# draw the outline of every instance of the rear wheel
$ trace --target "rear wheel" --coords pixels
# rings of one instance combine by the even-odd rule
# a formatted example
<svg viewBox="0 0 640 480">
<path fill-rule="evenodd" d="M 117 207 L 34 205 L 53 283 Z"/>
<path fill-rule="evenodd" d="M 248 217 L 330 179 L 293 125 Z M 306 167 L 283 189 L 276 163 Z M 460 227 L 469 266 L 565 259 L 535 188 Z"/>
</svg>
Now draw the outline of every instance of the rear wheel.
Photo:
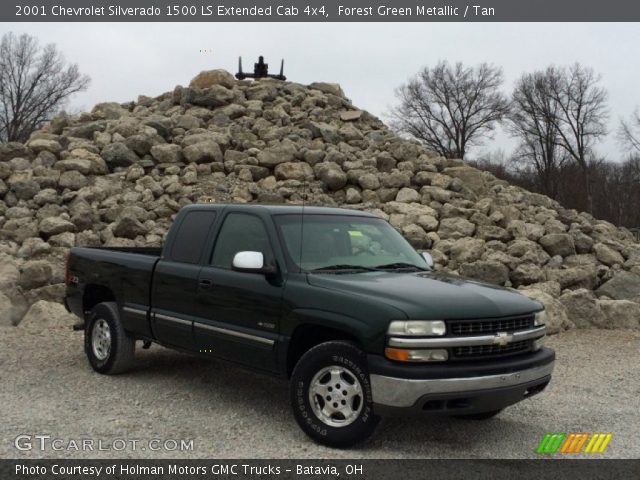
<svg viewBox="0 0 640 480">
<path fill-rule="evenodd" d="M 378 422 L 378 418 L 373 413 L 372 395 L 365 354 L 352 343 L 341 341 L 331 341 L 316 346 L 304 354 L 295 367 L 291 381 L 291 399 L 294 415 L 299 425 L 306 434 L 314 440 L 327 446 L 345 448 L 365 440 L 372 434 Z"/>
<path fill-rule="evenodd" d="M 457 419 L 475 420 L 484 420 L 492 418 L 498 415 L 504 409 L 499 409 L 491 411 L 469 414 L 452 415 Z"/>
<path fill-rule="evenodd" d="M 135 348 L 135 339 L 124 330 L 119 318 L 116 302 L 104 302 L 97 305 L 92 309 L 85 326 L 85 352 L 90 364 L 95 371 L 104 374 L 115 374 L 127 371 L 132 366 Z"/>
</svg>

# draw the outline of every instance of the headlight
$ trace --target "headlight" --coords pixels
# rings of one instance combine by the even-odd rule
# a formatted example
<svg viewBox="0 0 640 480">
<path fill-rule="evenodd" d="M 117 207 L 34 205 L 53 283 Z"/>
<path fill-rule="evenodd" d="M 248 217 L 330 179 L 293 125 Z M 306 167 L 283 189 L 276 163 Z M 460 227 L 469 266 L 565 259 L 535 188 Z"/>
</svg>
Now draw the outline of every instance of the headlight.
<svg viewBox="0 0 640 480">
<path fill-rule="evenodd" d="M 443 336 L 446 332 L 446 326 L 444 321 L 440 320 L 419 321 L 415 320 L 409 321 L 392 321 L 388 329 L 388 335 L 413 336 Z"/>
<path fill-rule="evenodd" d="M 546 324 L 547 322 L 547 317 L 546 312 L 547 311 L 543 310 L 536 313 L 534 319 L 534 326 L 541 326 Z"/>
<path fill-rule="evenodd" d="M 388 359 L 405 362 L 442 362 L 448 360 L 448 353 L 446 349 L 425 349 L 413 350 L 388 347 L 385 350 L 385 355 Z"/>
</svg>

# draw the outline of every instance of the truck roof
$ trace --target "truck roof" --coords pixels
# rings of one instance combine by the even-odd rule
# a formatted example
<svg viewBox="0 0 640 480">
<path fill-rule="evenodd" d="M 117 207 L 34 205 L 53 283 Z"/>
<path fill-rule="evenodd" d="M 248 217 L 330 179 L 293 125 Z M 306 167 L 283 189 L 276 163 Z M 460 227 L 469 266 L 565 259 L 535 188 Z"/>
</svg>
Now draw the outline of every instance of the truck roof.
<svg viewBox="0 0 640 480">
<path fill-rule="evenodd" d="M 249 203 L 248 204 L 220 203 L 203 203 L 190 205 L 183 208 L 185 210 L 189 210 L 196 209 L 200 210 L 211 209 L 219 209 L 231 206 L 238 210 L 254 211 L 260 209 L 266 210 L 271 214 L 303 214 L 301 213 L 310 214 L 339 215 L 347 215 L 369 217 L 378 218 L 377 216 L 365 211 L 351 209 L 328 207 L 294 205 Z"/>
</svg>

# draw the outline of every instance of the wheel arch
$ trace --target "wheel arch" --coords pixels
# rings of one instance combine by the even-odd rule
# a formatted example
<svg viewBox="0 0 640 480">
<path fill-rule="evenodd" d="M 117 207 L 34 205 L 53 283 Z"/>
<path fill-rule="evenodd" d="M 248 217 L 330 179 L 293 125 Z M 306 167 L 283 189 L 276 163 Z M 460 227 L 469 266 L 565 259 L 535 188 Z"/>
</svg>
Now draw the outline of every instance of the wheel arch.
<svg viewBox="0 0 640 480">
<path fill-rule="evenodd" d="M 353 332 L 349 332 L 347 329 L 313 323 L 302 323 L 296 327 L 291 336 L 287 350 L 286 363 L 286 376 L 290 377 L 297 362 L 308 350 L 322 343 L 330 341 L 341 340 L 348 341 L 362 348 L 362 342 Z"/>
<path fill-rule="evenodd" d="M 88 284 L 84 289 L 82 299 L 83 311 L 87 312 L 93 309 L 98 304 L 104 302 L 116 302 L 116 296 L 112 289 L 104 285 L 98 284 Z"/>
</svg>

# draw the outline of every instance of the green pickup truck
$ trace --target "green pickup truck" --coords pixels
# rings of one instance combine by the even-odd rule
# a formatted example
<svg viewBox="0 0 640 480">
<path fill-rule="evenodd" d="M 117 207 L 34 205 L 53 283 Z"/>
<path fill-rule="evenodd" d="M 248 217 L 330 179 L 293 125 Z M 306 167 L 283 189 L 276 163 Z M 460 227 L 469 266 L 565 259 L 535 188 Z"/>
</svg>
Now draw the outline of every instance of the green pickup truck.
<svg viewBox="0 0 640 480">
<path fill-rule="evenodd" d="M 162 248 L 72 248 L 66 263 L 66 308 L 82 319 L 86 354 L 93 369 L 106 375 L 124 372 L 132 363 L 136 340 L 147 347 L 153 342 L 166 347 L 231 361 L 259 371 L 290 379 L 290 398 L 294 416 L 304 432 L 321 444 L 346 448 L 370 436 L 381 415 L 407 412 L 445 415 L 474 419 L 490 418 L 508 406 L 542 391 L 550 381 L 555 359 L 554 351 L 544 347 L 545 313 L 541 304 L 507 289 L 433 272 L 430 254 L 419 254 L 389 223 L 371 214 L 353 210 L 320 207 L 204 204 L 185 207 L 178 213 Z"/>
</svg>

